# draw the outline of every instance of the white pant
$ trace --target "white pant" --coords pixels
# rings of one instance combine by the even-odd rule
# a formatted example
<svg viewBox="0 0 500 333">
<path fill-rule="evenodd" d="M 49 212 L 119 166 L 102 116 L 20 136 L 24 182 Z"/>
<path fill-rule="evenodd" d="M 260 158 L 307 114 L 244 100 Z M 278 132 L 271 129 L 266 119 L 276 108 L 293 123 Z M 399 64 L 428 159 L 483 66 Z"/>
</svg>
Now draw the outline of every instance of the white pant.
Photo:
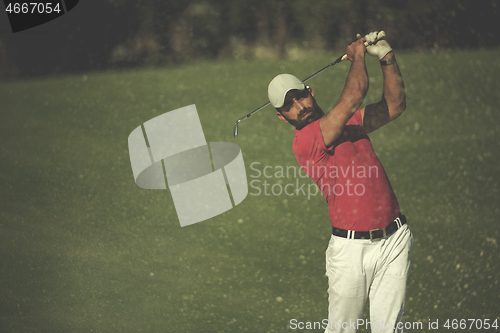
<svg viewBox="0 0 500 333">
<path fill-rule="evenodd" d="M 410 263 L 410 253 L 414 237 L 406 224 L 390 236 L 377 241 L 349 239 L 332 235 L 326 253 L 326 272 L 329 282 L 329 324 L 324 333 L 356 332 L 357 328 L 364 327 L 378 333 L 403 332 L 403 317 L 406 289 L 406 284 Z M 370 320 L 362 320 L 363 309 L 368 296 L 370 301 Z"/>
</svg>

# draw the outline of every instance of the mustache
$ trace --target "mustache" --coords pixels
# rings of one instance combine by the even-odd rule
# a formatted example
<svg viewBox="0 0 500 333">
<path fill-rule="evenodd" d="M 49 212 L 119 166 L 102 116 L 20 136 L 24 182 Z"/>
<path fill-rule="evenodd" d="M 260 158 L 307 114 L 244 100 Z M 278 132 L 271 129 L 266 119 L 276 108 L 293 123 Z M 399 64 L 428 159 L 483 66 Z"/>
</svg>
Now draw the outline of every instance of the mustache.
<svg viewBox="0 0 500 333">
<path fill-rule="evenodd" d="M 307 113 L 312 113 L 312 114 L 317 112 L 317 110 L 313 107 L 307 107 L 305 108 L 299 112 L 298 117 L 298 119 L 302 119 L 303 116 Z"/>
</svg>

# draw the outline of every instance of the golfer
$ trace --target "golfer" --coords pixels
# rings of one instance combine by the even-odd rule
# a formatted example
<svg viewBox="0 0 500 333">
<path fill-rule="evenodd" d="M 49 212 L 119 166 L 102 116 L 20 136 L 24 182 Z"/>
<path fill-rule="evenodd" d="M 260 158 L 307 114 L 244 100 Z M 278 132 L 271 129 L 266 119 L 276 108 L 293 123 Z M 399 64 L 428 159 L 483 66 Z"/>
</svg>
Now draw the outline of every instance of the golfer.
<svg viewBox="0 0 500 333">
<path fill-rule="evenodd" d="M 362 37 L 358 34 L 358 40 L 347 47 L 347 59 L 352 62 L 343 91 L 335 105 L 325 114 L 317 104 L 313 90 L 305 85 L 293 75 L 281 74 L 274 78 L 269 85 L 268 91 L 270 103 L 276 108 L 278 118 L 296 127 L 292 149 L 301 168 L 316 182 L 326 199 L 333 231 L 326 252 L 326 273 L 329 285 L 328 326 L 324 332 L 355 332 L 361 326 L 371 328 L 373 332 L 402 332 L 406 287 L 413 238 L 387 176 L 372 147 L 368 134 L 399 117 L 405 109 L 405 92 L 403 80 L 393 52 L 388 42 L 384 40 L 377 41 L 377 31 Z M 361 107 L 369 86 L 365 57 L 366 53 L 379 59 L 384 79 L 382 97 L 380 102 Z M 367 296 L 370 304 L 370 319 L 365 321 L 361 320 Z M 364 41 L 375 44 L 365 47 Z"/>
</svg>

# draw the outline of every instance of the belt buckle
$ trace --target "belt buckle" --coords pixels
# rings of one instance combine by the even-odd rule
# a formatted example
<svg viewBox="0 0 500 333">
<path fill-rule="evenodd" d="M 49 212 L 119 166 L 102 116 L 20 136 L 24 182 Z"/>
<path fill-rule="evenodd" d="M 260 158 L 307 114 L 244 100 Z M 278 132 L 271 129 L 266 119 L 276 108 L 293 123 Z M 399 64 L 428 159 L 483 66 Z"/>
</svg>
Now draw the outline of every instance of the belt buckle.
<svg viewBox="0 0 500 333">
<path fill-rule="evenodd" d="M 377 228 L 379 229 L 375 229 L 369 230 L 370 240 L 371 241 L 376 241 L 381 240 L 381 239 L 386 237 L 386 230 L 385 228 L 381 229 L 383 228 Z M 372 231 L 373 232 L 378 231 L 381 230 L 383 231 L 383 235 L 382 237 L 374 238 L 373 237 Z"/>
</svg>

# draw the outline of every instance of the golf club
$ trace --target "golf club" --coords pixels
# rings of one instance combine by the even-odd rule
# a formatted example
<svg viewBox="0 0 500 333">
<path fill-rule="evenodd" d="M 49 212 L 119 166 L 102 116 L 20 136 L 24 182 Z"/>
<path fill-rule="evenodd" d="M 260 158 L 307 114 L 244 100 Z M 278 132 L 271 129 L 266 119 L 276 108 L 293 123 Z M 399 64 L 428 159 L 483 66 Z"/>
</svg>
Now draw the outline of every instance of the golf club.
<svg viewBox="0 0 500 333">
<path fill-rule="evenodd" d="M 340 57 L 334 61 L 308 77 L 302 81 L 304 83 L 310 79 L 314 77 L 324 71 L 328 68 L 346 59 L 348 54 L 344 54 L 344 55 Z M 234 138 L 237 139 L 238 133 L 238 124 L 242 121 L 248 118 L 257 112 L 265 107 L 271 103 L 269 102 L 268 102 L 258 108 L 245 116 L 237 120 L 234 126 Z M 377 39 L 372 43 L 364 42 L 365 46 L 368 46 L 382 39 L 386 36 L 384 31 L 380 31 L 377 36 Z"/>
</svg>

